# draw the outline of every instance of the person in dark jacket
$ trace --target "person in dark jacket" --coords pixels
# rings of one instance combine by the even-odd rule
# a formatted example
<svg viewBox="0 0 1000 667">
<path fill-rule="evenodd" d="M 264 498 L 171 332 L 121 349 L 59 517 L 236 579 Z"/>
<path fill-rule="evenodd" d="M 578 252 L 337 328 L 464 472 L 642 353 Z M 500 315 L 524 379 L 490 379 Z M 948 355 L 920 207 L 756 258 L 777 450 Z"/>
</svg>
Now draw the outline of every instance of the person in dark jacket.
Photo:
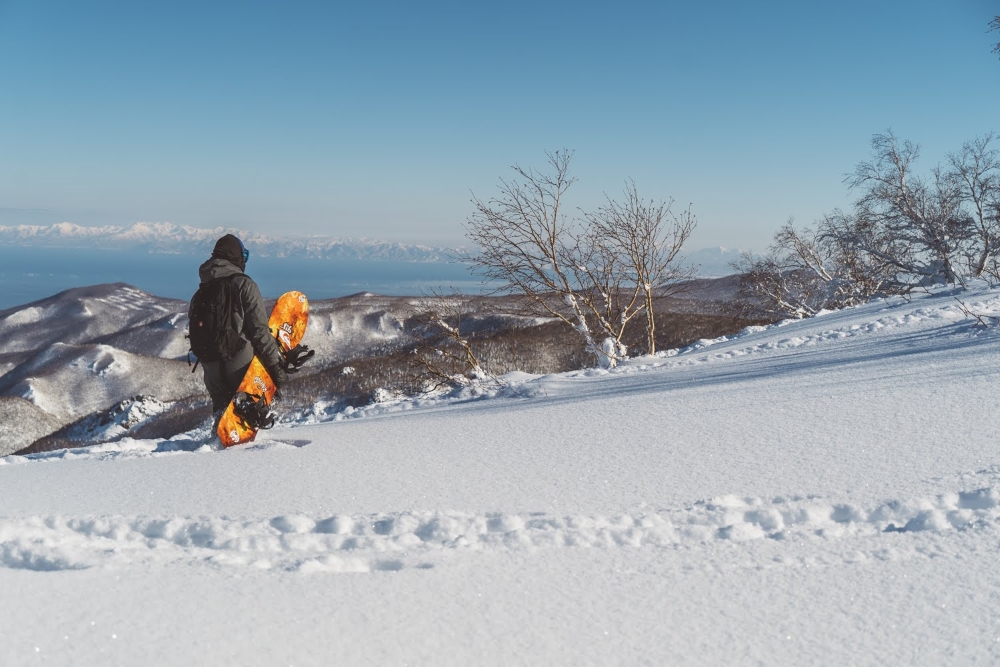
<svg viewBox="0 0 1000 667">
<path fill-rule="evenodd" d="M 234 306 L 234 326 L 244 340 L 244 346 L 229 360 L 203 362 L 204 381 L 212 401 L 216 424 L 235 394 L 254 356 L 258 357 L 278 388 L 285 384 L 287 377 L 284 357 L 278 344 L 268 327 L 268 315 L 258 286 L 244 271 L 249 254 L 240 239 L 234 235 L 228 233 L 217 241 L 210 259 L 203 263 L 199 269 L 200 282 L 204 283 L 215 279 L 231 277 Z"/>
</svg>

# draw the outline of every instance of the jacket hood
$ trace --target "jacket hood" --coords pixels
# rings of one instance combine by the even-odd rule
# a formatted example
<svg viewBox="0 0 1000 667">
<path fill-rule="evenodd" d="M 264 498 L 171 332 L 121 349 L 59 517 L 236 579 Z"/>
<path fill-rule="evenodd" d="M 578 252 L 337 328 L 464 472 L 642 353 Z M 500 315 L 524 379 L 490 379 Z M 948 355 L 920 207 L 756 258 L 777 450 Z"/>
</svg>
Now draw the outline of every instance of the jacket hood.
<svg viewBox="0 0 1000 667">
<path fill-rule="evenodd" d="M 241 270 L 245 269 L 246 255 L 245 247 L 240 239 L 236 236 L 232 234 L 226 234 L 217 241 L 211 256 L 215 258 L 219 258 L 231 261 L 234 265 L 238 266 Z"/>
<path fill-rule="evenodd" d="M 243 271 L 229 260 L 213 257 L 202 264 L 199 268 L 199 278 L 202 283 L 221 278 L 225 278 L 235 275 L 242 275 Z"/>
</svg>

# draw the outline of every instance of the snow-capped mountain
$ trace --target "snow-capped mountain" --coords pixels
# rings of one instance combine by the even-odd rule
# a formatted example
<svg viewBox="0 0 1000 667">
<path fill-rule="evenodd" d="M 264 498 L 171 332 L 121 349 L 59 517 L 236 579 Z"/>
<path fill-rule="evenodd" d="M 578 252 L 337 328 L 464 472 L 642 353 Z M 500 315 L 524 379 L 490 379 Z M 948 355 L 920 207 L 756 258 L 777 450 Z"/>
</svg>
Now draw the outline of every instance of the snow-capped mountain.
<svg viewBox="0 0 1000 667">
<path fill-rule="evenodd" d="M 65 222 L 46 226 L 19 225 L 15 226 L 0 226 L 0 243 L 40 247 L 68 247 L 111 249 L 138 249 L 156 253 L 208 255 L 219 237 L 228 233 L 236 234 L 251 248 L 254 255 L 269 257 L 294 257 L 314 259 L 390 261 L 403 262 L 442 262 L 451 260 L 462 252 L 463 248 L 433 246 L 366 239 L 346 239 L 318 236 L 279 236 L 225 227 L 209 229 L 162 222 L 139 222 L 126 226 L 111 225 L 87 227 Z M 726 276 L 735 273 L 730 264 L 739 258 L 742 250 L 722 247 L 708 247 L 684 253 L 685 264 L 696 267 L 698 276 L 709 278 Z"/>
<path fill-rule="evenodd" d="M 0 243 L 43 246 L 115 249 L 143 249 L 150 252 L 205 255 L 209 254 L 218 238 L 227 233 L 237 234 L 259 256 L 294 257 L 317 259 L 397 261 L 420 262 L 447 261 L 456 253 L 457 249 L 368 239 L 342 239 L 319 236 L 275 236 L 233 228 L 221 227 L 207 229 L 162 222 L 139 222 L 126 226 L 105 226 L 87 227 L 66 222 L 47 226 L 18 225 L 14 226 L 0 226 Z"/>
</svg>

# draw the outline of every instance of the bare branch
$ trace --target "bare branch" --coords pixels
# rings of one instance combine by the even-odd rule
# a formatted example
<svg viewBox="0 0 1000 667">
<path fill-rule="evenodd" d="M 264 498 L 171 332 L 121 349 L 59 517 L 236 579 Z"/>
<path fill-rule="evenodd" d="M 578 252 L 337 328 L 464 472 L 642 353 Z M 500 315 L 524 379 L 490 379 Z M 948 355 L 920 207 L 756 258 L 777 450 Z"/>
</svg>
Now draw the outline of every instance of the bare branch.
<svg viewBox="0 0 1000 667">
<path fill-rule="evenodd" d="M 987 315 L 976 313 L 969 308 L 965 303 L 956 297 L 955 297 L 960 309 L 967 318 L 973 319 L 977 321 L 976 327 L 988 328 L 1000 325 L 1000 317 Z"/>
<path fill-rule="evenodd" d="M 991 31 L 1000 31 L 1000 14 L 991 21 L 989 25 Z M 993 47 L 992 52 L 1000 55 L 1000 42 Z"/>
<path fill-rule="evenodd" d="M 486 371 L 472 348 L 471 335 L 463 332 L 463 316 L 467 307 L 467 300 L 458 293 L 446 296 L 439 292 L 434 291 L 421 302 L 421 313 L 412 325 L 415 332 L 422 337 L 422 341 L 414 350 L 410 360 L 411 384 L 425 392 L 447 387 L 453 388 L 485 381 L 495 385 L 503 384 L 493 374 Z"/>
</svg>

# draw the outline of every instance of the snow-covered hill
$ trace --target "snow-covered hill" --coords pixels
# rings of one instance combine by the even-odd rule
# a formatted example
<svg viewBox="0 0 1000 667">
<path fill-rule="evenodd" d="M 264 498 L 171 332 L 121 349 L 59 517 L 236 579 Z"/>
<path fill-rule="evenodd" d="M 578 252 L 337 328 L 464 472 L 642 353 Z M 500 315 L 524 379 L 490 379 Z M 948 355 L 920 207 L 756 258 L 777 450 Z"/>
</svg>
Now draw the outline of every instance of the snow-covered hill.
<svg viewBox="0 0 1000 667">
<path fill-rule="evenodd" d="M 141 394 L 166 403 L 204 395 L 199 373 L 192 374 L 188 359 L 186 302 L 154 296 L 123 283 L 72 289 L 32 303 L 0 311 L 0 395 L 27 399 L 48 416 L 31 429 L 0 431 L 0 455 L 6 455 L 34 442 L 23 434 L 32 433 L 36 439 L 89 415 L 100 422 L 118 402 Z M 349 297 L 312 301 L 307 343 L 318 355 L 307 372 L 365 356 L 383 353 L 415 339 L 413 316 L 430 308 L 428 298 L 392 297 L 361 293 Z M 735 294 L 737 280 L 732 278 L 692 281 L 690 290 L 664 304 L 675 312 L 714 312 Z M 493 311 L 503 311 L 502 298 L 459 297 L 468 303 L 466 325 L 478 315 L 480 323 L 509 326 L 534 320 L 499 316 Z M 337 397 L 321 396 L 324 410 L 337 403 Z M 74 433 L 92 432 L 83 426 Z"/>
<path fill-rule="evenodd" d="M 27 399 L 45 418 L 31 420 L 31 428 L 0 428 L 0 456 L 12 453 L 72 422 L 90 416 L 92 422 L 110 418 L 117 402 L 141 395 L 166 403 L 192 397 L 206 397 L 200 371 L 193 373 L 188 358 L 186 302 L 154 296 L 122 283 L 73 289 L 39 301 L 0 312 L 0 396 Z M 306 372 L 390 347 L 406 339 L 405 321 L 426 306 L 419 298 L 382 296 L 365 293 L 344 298 L 312 301 L 307 344 L 317 352 L 316 360 Z M 99 433 L 82 424 L 73 433 Z"/>
<path fill-rule="evenodd" d="M 175 341 L 179 331 L 182 339 L 187 319 L 182 322 L 176 318 L 177 313 L 186 312 L 187 303 L 177 300 L 155 297 L 133 287 L 120 283 L 73 289 L 30 304 L 0 311 L 0 358 L 10 355 L 44 349 L 55 343 L 69 344 L 94 341 L 104 336 L 119 336 L 123 333 L 148 326 L 155 330 L 163 331 L 162 340 L 151 345 L 163 349 L 169 347 L 167 340 Z M 143 352 L 149 351 L 149 341 L 142 344 Z"/>
<path fill-rule="evenodd" d="M 35 441 L 57 430 L 61 425 L 60 421 L 26 399 L 14 396 L 1 396 L 0 401 L 0 455 L 5 455 L 17 451 L 30 445 Z"/>
<path fill-rule="evenodd" d="M 134 249 L 139 248 L 152 252 L 209 255 L 219 237 L 228 233 L 237 234 L 247 245 L 252 247 L 255 255 L 266 256 L 352 260 L 413 261 L 448 261 L 455 253 L 457 249 L 366 239 L 342 239 L 318 236 L 299 237 L 270 235 L 233 228 L 200 228 L 163 222 L 139 222 L 126 226 L 112 225 L 89 227 L 66 223 L 43 226 L 22 225 L 12 226 L 0 226 L 0 243 L 39 246 Z"/>
<path fill-rule="evenodd" d="M 962 313 L 956 294 L 975 312 L 1000 315 L 1000 292 L 981 285 L 968 292 L 943 292 L 881 302 L 629 362 L 614 370 L 509 378 L 506 387 L 344 411 L 333 422 L 281 425 L 246 447 L 219 452 L 202 430 L 165 440 L 126 440 L 87 448 L 0 460 L 0 622 L 8 629 L 0 653 L 2 664 L 484 664 L 775 664 L 991 664 L 1000 659 L 995 618 L 1000 611 L 996 552 L 1000 537 L 1000 454 L 995 437 L 1000 330 L 980 328 Z"/>
<path fill-rule="evenodd" d="M 187 358 L 187 302 L 153 296 L 126 284 L 113 284 L 73 289 L 43 300 L 0 312 L 0 362 L 8 365 L 0 369 L 9 374 L 33 354 L 51 355 L 54 346 L 87 343 L 99 343 L 128 353 L 181 361 Z M 359 350 L 398 335 L 399 321 L 415 311 L 417 300 L 405 297 L 384 297 L 368 293 L 349 297 L 311 302 L 310 344 L 325 360 L 336 359 L 351 350 Z M 32 361 L 31 373 L 37 373 L 39 364 L 45 365 L 48 355 Z M 5 377 L 0 377 L 0 392 L 4 385 Z"/>
</svg>

